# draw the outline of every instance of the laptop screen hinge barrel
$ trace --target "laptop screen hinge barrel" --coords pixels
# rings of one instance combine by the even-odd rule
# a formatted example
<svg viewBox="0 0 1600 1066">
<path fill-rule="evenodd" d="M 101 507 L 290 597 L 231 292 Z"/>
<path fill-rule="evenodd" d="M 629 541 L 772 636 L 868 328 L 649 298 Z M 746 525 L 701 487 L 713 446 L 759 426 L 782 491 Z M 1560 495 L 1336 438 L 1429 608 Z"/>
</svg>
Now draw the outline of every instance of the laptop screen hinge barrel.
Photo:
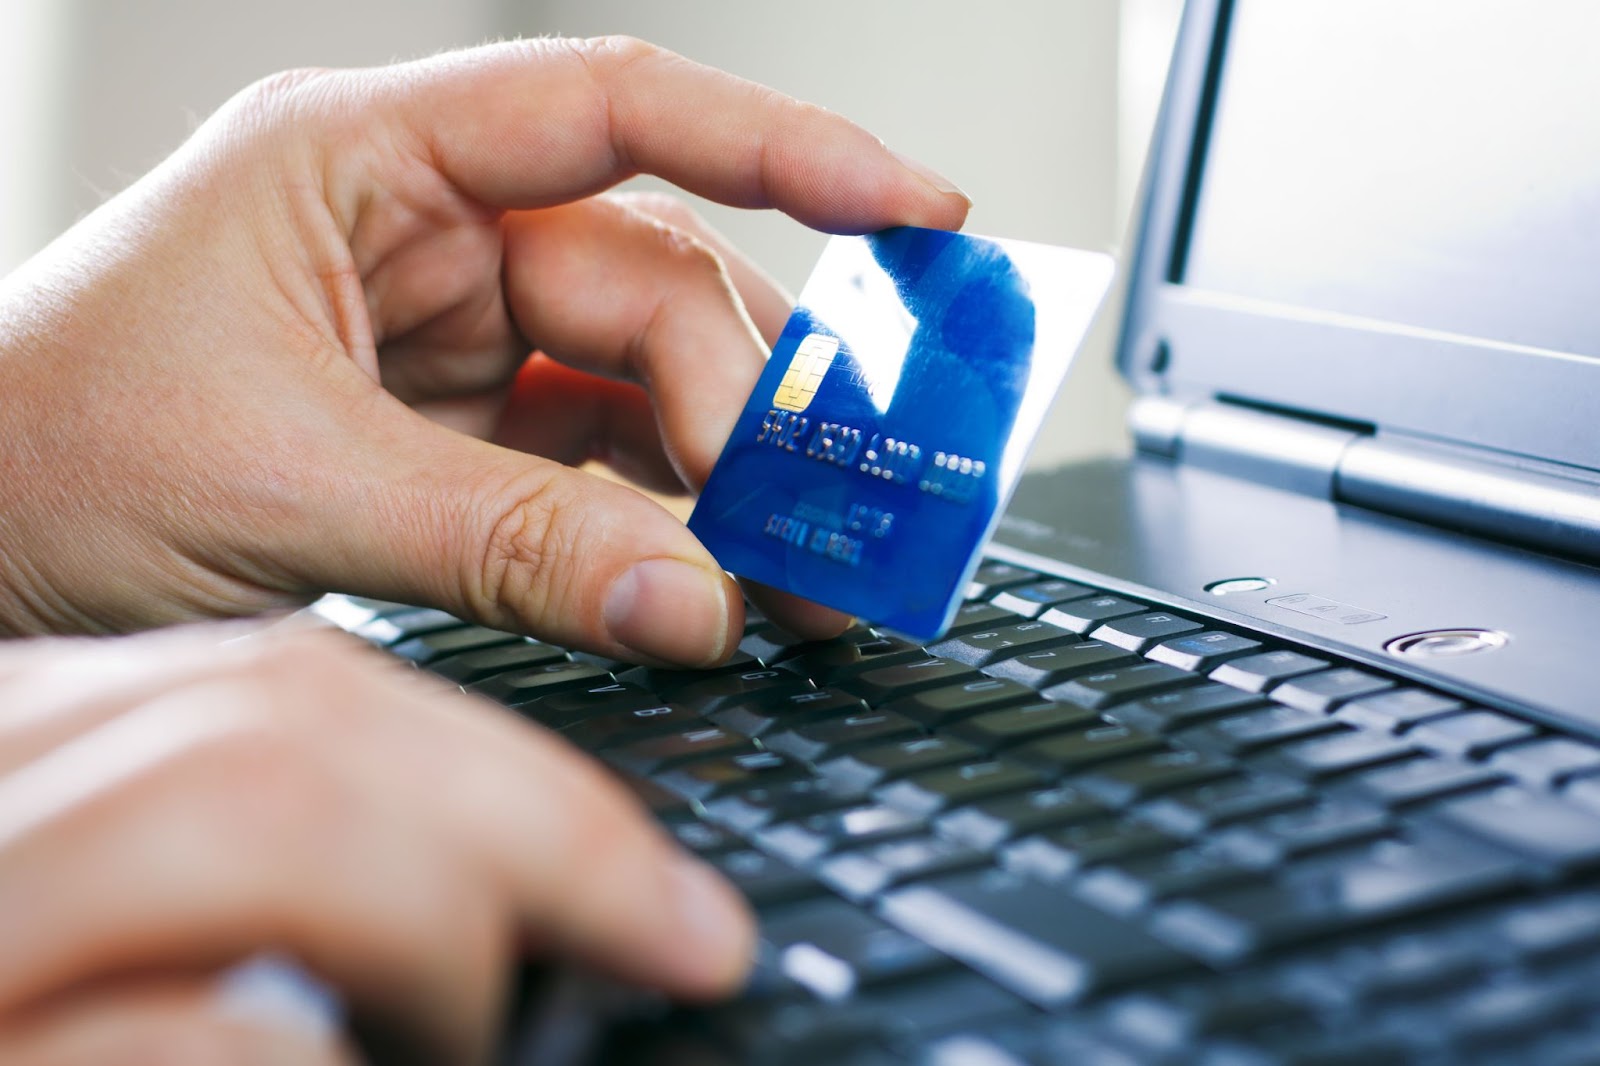
<svg viewBox="0 0 1600 1066">
<path fill-rule="evenodd" d="M 1128 419 L 1137 446 L 1142 452 L 1178 460 L 1184 464 L 1313 496 L 1331 498 L 1341 454 L 1362 435 L 1356 432 L 1265 411 L 1213 401 L 1186 401 L 1163 396 L 1146 395 L 1135 401 Z"/>
</svg>

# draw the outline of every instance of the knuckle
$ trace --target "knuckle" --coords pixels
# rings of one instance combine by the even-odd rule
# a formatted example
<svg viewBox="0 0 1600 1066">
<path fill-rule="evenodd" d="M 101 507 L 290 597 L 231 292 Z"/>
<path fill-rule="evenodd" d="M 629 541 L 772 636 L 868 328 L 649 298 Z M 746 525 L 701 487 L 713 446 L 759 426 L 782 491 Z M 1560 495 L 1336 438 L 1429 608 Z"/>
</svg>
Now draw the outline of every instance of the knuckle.
<svg viewBox="0 0 1600 1066">
<path fill-rule="evenodd" d="M 664 55 L 664 50 L 639 38 L 627 35 L 605 35 L 573 41 L 574 47 L 591 67 L 612 74 L 619 74 L 635 64 Z"/>
<path fill-rule="evenodd" d="M 569 603 L 578 566 L 573 564 L 584 548 L 593 553 L 598 547 L 596 531 L 585 530 L 584 508 L 564 477 L 544 476 L 531 479 L 525 478 L 490 498 L 499 500 L 486 524 L 487 532 L 476 572 L 468 576 L 467 602 L 474 604 L 487 619 L 511 619 L 538 630 L 558 608 L 580 609 L 585 605 Z"/>
<path fill-rule="evenodd" d="M 296 112 L 308 97 L 326 88 L 336 72 L 323 68 L 297 68 L 277 72 L 257 80 L 238 93 L 231 102 L 230 108 L 234 113 L 254 121 L 281 119 Z"/>
</svg>

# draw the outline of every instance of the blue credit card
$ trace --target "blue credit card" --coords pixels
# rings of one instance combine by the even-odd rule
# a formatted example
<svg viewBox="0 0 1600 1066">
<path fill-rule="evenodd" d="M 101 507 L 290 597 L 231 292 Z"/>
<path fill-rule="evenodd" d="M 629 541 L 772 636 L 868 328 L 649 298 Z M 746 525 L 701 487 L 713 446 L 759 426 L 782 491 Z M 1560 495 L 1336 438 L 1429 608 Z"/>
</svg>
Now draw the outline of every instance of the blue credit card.
<svg viewBox="0 0 1600 1066">
<path fill-rule="evenodd" d="M 727 570 L 925 641 L 944 631 L 1023 468 L 1024 460 L 1111 280 L 1110 256 L 1030 243 L 908 227 L 830 240 L 695 506 L 688 526 Z"/>
</svg>

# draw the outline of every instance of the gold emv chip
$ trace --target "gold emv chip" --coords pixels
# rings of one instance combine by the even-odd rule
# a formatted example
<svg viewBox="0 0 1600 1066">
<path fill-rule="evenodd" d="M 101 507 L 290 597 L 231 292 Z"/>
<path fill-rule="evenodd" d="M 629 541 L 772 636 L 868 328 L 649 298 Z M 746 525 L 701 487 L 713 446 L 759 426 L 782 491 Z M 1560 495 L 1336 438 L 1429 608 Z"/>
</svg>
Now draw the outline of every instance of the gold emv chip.
<svg viewBox="0 0 1600 1066">
<path fill-rule="evenodd" d="M 824 376 L 834 361 L 839 347 L 838 338 L 813 333 L 807 335 L 797 347 L 773 397 L 772 404 L 777 408 L 793 412 L 802 412 L 810 405 Z"/>
</svg>

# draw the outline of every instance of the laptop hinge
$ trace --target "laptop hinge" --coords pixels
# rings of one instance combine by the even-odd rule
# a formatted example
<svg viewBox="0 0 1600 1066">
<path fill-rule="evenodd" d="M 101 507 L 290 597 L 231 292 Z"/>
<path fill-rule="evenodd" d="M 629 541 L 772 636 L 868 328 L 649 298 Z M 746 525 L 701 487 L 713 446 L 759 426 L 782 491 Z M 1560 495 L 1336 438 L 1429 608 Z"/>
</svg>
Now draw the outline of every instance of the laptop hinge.
<svg viewBox="0 0 1600 1066">
<path fill-rule="evenodd" d="M 1136 400 L 1129 414 L 1130 425 L 1137 447 L 1143 452 L 1175 459 L 1189 465 L 1313 496 L 1332 498 L 1341 454 L 1362 435 L 1354 431 L 1284 415 L 1215 401 L 1187 401 L 1149 394 Z"/>
</svg>

